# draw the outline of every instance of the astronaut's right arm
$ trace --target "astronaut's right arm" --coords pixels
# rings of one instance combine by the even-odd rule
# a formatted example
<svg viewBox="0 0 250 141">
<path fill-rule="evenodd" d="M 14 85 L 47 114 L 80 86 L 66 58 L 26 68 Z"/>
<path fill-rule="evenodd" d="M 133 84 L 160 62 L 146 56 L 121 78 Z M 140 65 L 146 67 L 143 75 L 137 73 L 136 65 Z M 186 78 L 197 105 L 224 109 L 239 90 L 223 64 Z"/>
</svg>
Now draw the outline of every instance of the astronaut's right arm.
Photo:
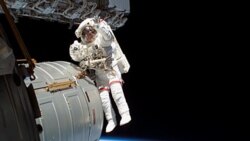
<svg viewBox="0 0 250 141">
<path fill-rule="evenodd" d="M 86 57 L 85 48 L 84 50 L 84 45 L 80 43 L 76 40 L 75 40 L 73 44 L 70 45 L 69 52 L 70 56 L 72 59 L 73 60 L 79 62 L 85 58 Z"/>
</svg>

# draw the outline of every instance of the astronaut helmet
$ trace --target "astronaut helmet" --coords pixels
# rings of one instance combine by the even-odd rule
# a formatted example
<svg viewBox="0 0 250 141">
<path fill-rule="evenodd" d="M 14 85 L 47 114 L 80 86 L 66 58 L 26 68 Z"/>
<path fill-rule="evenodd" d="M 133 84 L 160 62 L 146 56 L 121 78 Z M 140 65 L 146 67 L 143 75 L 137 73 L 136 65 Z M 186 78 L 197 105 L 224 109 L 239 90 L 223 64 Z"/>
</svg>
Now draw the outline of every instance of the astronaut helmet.
<svg viewBox="0 0 250 141">
<path fill-rule="evenodd" d="M 82 37 L 85 41 L 86 43 L 90 43 L 94 41 L 97 35 L 97 33 L 96 29 L 92 26 L 85 26 L 82 30 Z"/>
<path fill-rule="evenodd" d="M 82 34 L 83 29 L 90 26 L 94 27 L 95 25 L 95 23 L 94 18 L 88 18 L 83 21 L 81 23 L 77 29 L 76 28 L 75 34 L 77 38 L 83 37 L 82 36 L 83 32 Z"/>
<path fill-rule="evenodd" d="M 93 18 L 86 18 L 83 22 L 82 24 L 85 26 L 94 26 L 95 24 L 95 19 Z"/>
</svg>

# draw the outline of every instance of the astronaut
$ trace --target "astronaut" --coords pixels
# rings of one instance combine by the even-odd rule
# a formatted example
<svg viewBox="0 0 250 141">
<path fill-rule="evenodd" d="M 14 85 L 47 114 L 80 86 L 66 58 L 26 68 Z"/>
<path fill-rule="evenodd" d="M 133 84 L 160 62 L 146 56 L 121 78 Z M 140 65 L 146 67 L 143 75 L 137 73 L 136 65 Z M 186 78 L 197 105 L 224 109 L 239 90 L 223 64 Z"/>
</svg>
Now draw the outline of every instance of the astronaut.
<svg viewBox="0 0 250 141">
<path fill-rule="evenodd" d="M 86 70 L 95 70 L 95 81 L 100 93 L 103 108 L 106 119 L 108 123 L 106 127 L 106 133 L 111 132 L 116 126 L 116 120 L 111 103 L 109 95 L 109 91 L 111 91 L 111 94 L 115 102 L 121 117 L 120 126 L 121 126 L 130 122 L 131 118 L 128 105 L 126 101 L 122 87 L 122 83 L 121 72 L 124 73 L 128 72 L 130 66 L 129 65 L 125 56 L 122 52 L 109 25 L 104 21 L 99 19 L 93 18 L 88 18 L 82 22 L 76 30 L 75 33 L 77 38 L 81 38 L 81 42 L 75 41 L 70 47 L 70 55 L 73 60 L 79 62 L 80 67 Z"/>
</svg>

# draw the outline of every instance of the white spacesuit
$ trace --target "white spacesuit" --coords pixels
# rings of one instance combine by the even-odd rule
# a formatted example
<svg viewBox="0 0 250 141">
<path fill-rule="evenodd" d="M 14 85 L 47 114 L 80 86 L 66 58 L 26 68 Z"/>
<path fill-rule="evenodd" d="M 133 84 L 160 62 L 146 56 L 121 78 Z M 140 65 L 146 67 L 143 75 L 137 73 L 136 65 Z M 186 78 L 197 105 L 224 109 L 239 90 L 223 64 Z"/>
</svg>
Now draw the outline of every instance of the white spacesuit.
<svg viewBox="0 0 250 141">
<path fill-rule="evenodd" d="M 82 22 L 76 30 L 75 35 L 76 33 L 77 38 L 81 38 L 81 43 L 75 41 L 70 47 L 70 55 L 73 60 L 80 62 L 80 67 L 84 69 L 91 69 L 95 70 L 95 80 L 96 84 L 99 89 L 102 102 L 103 109 L 108 123 L 106 128 L 106 132 L 111 132 L 115 128 L 116 124 L 116 120 L 111 103 L 109 96 L 109 91 L 111 91 L 112 96 L 117 106 L 119 113 L 121 117 L 120 125 L 124 125 L 131 121 L 131 117 L 130 115 L 129 108 L 125 99 L 122 87 L 122 83 L 121 72 L 124 73 L 128 72 L 130 66 L 129 65 L 125 56 L 122 52 L 109 25 L 105 21 L 101 21 L 93 18 L 88 18 Z"/>
</svg>

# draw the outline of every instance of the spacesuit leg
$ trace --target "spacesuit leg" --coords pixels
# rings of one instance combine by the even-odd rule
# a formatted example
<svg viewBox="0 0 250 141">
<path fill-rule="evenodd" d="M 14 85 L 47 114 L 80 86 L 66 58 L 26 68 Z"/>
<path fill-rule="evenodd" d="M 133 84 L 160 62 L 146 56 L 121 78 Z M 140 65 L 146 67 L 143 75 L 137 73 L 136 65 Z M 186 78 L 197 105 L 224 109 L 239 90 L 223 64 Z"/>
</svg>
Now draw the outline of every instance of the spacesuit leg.
<svg viewBox="0 0 250 141">
<path fill-rule="evenodd" d="M 116 126 L 116 120 L 114 110 L 113 110 L 109 96 L 109 91 L 105 88 L 101 89 L 100 90 L 100 95 L 102 103 L 102 105 L 106 119 L 108 122 L 107 126 L 106 127 L 106 131 L 107 133 L 112 131 Z"/>
<path fill-rule="evenodd" d="M 125 98 L 121 83 L 121 79 L 115 75 L 116 76 L 112 75 L 115 73 L 109 75 L 110 80 L 109 83 L 111 91 L 112 96 L 117 106 L 119 113 L 121 116 L 120 126 L 121 125 L 123 125 L 129 123 L 131 120 L 131 118 L 128 105 Z"/>
<path fill-rule="evenodd" d="M 106 132 L 110 132 L 115 128 L 117 124 L 116 120 L 116 116 L 112 106 L 111 103 L 109 93 L 109 87 L 105 85 L 108 84 L 107 78 L 104 77 L 107 76 L 101 73 L 103 72 L 97 71 L 96 72 L 96 79 L 97 87 L 99 87 L 100 96 L 105 117 L 108 123 L 107 124 L 105 133 Z"/>
</svg>

